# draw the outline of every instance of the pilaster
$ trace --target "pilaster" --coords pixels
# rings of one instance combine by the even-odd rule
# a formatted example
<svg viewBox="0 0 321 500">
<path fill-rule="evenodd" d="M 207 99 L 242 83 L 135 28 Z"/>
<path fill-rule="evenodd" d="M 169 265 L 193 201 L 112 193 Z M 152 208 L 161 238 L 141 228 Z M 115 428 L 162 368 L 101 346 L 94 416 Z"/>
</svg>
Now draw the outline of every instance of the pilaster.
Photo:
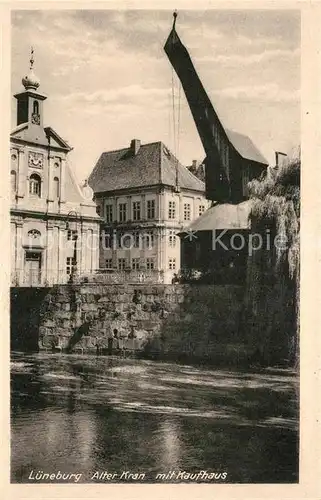
<svg viewBox="0 0 321 500">
<path fill-rule="evenodd" d="M 15 266 L 20 285 L 23 281 L 24 265 L 24 250 L 22 245 L 23 241 L 23 223 L 24 222 L 20 221 L 16 223 L 16 259 Z"/>
<path fill-rule="evenodd" d="M 66 202 L 66 189 L 65 191 L 66 183 L 66 159 L 64 158 L 61 159 L 60 172 L 60 203 L 62 204 Z"/>
<path fill-rule="evenodd" d="M 55 267 L 54 264 L 58 257 L 54 247 L 54 222 L 48 221 L 47 225 L 46 252 L 46 261 L 45 259 L 46 265 L 43 269 L 43 280 L 52 283 L 53 276 L 53 271 Z"/>
<path fill-rule="evenodd" d="M 49 203 L 54 201 L 53 190 L 53 182 L 52 171 L 54 159 L 54 156 L 50 155 L 48 158 L 48 193 L 47 200 Z"/>
<path fill-rule="evenodd" d="M 129 194 L 127 197 L 127 219 L 129 220 L 133 220 L 132 213 L 132 198 Z"/>
<path fill-rule="evenodd" d="M 18 153 L 18 160 L 17 165 L 18 163 L 17 176 L 17 198 L 22 198 L 24 197 L 26 193 L 27 181 L 27 163 L 25 153 L 25 147 L 19 147 L 18 149 L 17 147 Z"/>
<path fill-rule="evenodd" d="M 143 220 L 147 219 L 147 215 L 146 198 L 146 194 L 142 194 L 141 197 L 141 217 Z"/>
</svg>

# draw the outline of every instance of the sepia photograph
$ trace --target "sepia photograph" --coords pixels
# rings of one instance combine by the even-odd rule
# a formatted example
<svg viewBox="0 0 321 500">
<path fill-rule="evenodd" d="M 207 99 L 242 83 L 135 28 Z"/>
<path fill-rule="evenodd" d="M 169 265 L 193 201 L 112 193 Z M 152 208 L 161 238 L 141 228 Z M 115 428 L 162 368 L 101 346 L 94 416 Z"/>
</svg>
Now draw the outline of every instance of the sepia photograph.
<svg viewBox="0 0 321 500">
<path fill-rule="evenodd" d="M 300 273 L 301 71 L 301 12 L 293 9 L 155 9 L 45 9 L 11 10 L 10 262 L 10 484 L 284 484 L 299 484 Z"/>
</svg>

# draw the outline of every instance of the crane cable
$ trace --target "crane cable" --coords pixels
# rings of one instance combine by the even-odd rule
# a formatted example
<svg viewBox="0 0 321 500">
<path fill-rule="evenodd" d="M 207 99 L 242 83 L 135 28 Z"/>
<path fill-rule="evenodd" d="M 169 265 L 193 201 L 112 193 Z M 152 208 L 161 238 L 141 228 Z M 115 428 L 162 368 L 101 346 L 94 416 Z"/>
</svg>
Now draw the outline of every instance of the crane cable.
<svg viewBox="0 0 321 500">
<path fill-rule="evenodd" d="M 172 106 L 173 128 L 173 139 L 174 155 L 176 159 L 175 166 L 175 186 L 177 190 L 179 189 L 178 170 L 178 160 L 180 144 L 180 123 L 181 101 L 181 85 L 179 80 L 178 83 L 178 92 L 177 115 L 177 125 L 176 122 L 176 117 L 175 96 L 176 98 L 175 91 L 175 86 L 174 69 L 172 68 Z"/>
</svg>

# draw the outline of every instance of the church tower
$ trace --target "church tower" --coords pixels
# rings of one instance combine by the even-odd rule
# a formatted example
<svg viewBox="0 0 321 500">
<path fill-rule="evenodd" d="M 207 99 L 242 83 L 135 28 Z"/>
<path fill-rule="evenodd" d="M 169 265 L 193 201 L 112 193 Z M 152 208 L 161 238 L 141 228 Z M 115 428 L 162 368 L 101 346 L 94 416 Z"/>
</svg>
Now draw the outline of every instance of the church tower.
<svg viewBox="0 0 321 500">
<path fill-rule="evenodd" d="M 38 90 L 40 83 L 33 70 L 34 60 L 34 50 L 31 48 L 30 67 L 30 73 L 21 80 L 26 91 L 19 93 L 14 96 L 17 100 L 17 125 L 28 122 L 31 126 L 43 126 L 43 102 L 47 97 L 43 94 L 39 93 Z"/>
<path fill-rule="evenodd" d="M 47 97 L 39 90 L 40 82 L 34 72 L 34 52 L 31 48 L 30 66 L 29 73 L 21 79 L 24 90 L 14 95 L 17 104 L 16 125 L 10 136 L 11 172 L 11 200 L 12 282 L 13 286 L 43 286 L 67 282 L 71 275 L 91 272 L 98 267 L 98 244 L 94 248 L 94 242 L 99 239 L 99 218 L 96 212 L 96 206 L 88 190 L 80 188 L 67 159 L 68 153 L 73 149 L 51 126 L 44 126 L 44 104 Z"/>
</svg>

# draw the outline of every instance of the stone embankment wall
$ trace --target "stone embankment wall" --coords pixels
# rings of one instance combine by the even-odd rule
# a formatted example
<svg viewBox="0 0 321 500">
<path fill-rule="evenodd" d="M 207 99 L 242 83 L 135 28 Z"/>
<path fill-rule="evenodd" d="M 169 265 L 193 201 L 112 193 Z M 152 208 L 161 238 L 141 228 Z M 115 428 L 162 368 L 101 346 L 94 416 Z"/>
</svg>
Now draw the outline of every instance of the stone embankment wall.
<svg viewBox="0 0 321 500">
<path fill-rule="evenodd" d="M 39 349 L 78 352 L 107 353 L 112 346 L 113 352 L 122 346 L 128 352 L 140 353 L 153 357 L 184 359 L 229 359 L 232 364 L 239 362 L 241 357 L 246 357 L 246 348 L 240 330 L 240 326 L 244 291 L 242 286 L 186 285 L 122 285 L 76 284 L 58 286 L 51 289 L 42 302 L 40 313 L 39 332 Z M 119 340 L 111 340 L 116 329 Z"/>
</svg>

